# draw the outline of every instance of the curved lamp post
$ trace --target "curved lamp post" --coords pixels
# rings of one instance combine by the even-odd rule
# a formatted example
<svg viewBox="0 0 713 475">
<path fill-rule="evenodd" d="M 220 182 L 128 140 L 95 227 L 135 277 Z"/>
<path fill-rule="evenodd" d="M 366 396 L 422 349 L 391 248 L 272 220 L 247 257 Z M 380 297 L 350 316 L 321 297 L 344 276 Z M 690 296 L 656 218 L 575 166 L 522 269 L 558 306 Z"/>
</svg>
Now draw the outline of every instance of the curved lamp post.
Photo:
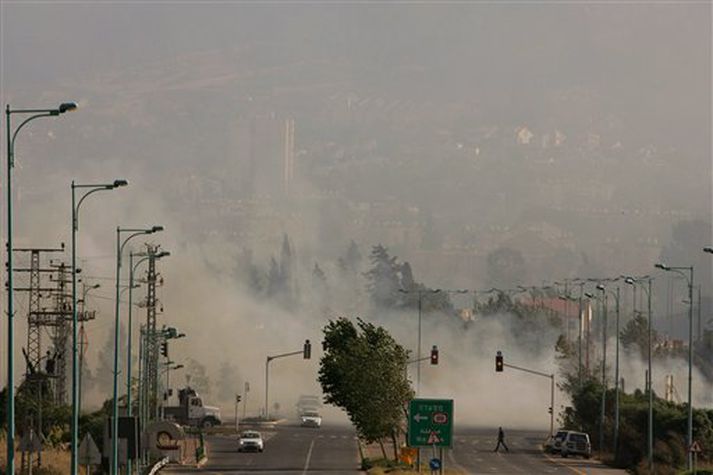
<svg viewBox="0 0 713 475">
<path fill-rule="evenodd" d="M 619 390 L 620 383 L 619 376 L 620 338 L 620 289 L 618 285 L 615 292 L 608 290 L 608 293 L 614 297 L 616 306 L 615 308 L 616 320 L 616 339 L 615 362 L 615 411 L 614 434 L 614 446 L 615 456 L 618 457 L 619 427 L 620 423 L 619 404 L 620 397 Z M 596 287 L 604 292 L 607 292 L 606 287 L 602 284 L 600 284 Z"/>
<path fill-rule="evenodd" d="M 119 352 L 119 319 L 120 297 L 120 273 L 124 246 L 133 238 L 141 235 L 152 234 L 163 230 L 163 226 L 154 226 L 150 228 L 125 228 L 117 227 L 116 232 L 116 244 L 117 248 L 116 263 L 116 287 L 114 333 L 113 384 L 112 407 L 112 429 L 111 475 L 118 475 L 118 374 Z M 130 234 L 122 241 L 121 239 L 122 233 Z"/>
<path fill-rule="evenodd" d="M 690 449 L 693 443 L 693 429 L 692 406 L 692 368 L 693 346 L 693 288 L 694 270 L 693 266 L 671 266 L 661 263 L 656 263 L 655 267 L 662 270 L 676 273 L 683 276 L 687 281 L 689 293 L 689 297 L 688 301 L 689 307 L 689 320 L 688 377 L 688 412 L 687 435 L 687 466 L 688 470 L 692 470 L 692 453 Z"/>
<path fill-rule="evenodd" d="M 73 180 L 71 184 L 72 200 L 72 313 L 72 409 L 71 432 L 71 475 L 76 475 L 78 470 L 78 437 L 79 415 L 79 393 L 78 386 L 79 376 L 78 353 L 78 323 L 77 300 L 77 269 L 76 265 L 77 245 L 77 235 L 79 228 L 79 209 L 84 200 L 93 193 L 110 190 L 128 185 L 127 180 L 117 179 L 111 183 L 99 184 L 77 184 Z M 76 201 L 76 189 L 84 190 L 84 194 Z"/>
<path fill-rule="evenodd" d="M 648 434 L 647 438 L 648 454 L 648 468 L 649 473 L 654 473 L 653 460 L 653 400 L 652 377 L 652 285 L 653 277 L 646 276 L 637 278 L 628 277 L 624 279 L 625 283 L 633 286 L 633 289 L 636 289 L 636 284 L 647 281 L 649 286 L 645 287 L 642 284 L 642 289 L 647 293 L 648 307 L 648 348 L 647 352 L 648 366 L 647 378 L 648 406 Z"/>
<path fill-rule="evenodd" d="M 57 108 L 47 109 L 11 109 L 10 105 L 6 104 L 7 150 L 7 183 L 6 187 L 7 199 L 7 282 L 8 293 L 7 314 L 8 321 L 7 338 L 7 382 L 6 386 L 7 394 L 7 441 L 6 445 L 7 451 L 6 473 L 15 474 L 14 454 L 15 450 L 15 406 L 14 383 L 14 342 L 13 337 L 14 333 L 13 324 L 14 315 L 13 282 L 13 253 L 12 200 L 12 170 L 14 166 L 14 148 L 16 139 L 20 130 L 31 121 L 43 117 L 53 117 L 77 109 L 77 105 L 74 101 L 60 104 Z M 14 114 L 28 116 L 12 131 L 11 117 Z"/>
</svg>

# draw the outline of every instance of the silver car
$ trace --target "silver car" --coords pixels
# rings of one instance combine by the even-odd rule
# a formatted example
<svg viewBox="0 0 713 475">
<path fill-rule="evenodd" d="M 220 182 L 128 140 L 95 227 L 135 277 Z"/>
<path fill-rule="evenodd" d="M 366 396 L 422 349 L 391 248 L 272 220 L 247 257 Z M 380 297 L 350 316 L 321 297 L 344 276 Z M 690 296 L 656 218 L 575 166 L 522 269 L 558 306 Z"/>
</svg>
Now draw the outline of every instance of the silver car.
<svg viewBox="0 0 713 475">
<path fill-rule="evenodd" d="M 238 441 L 238 452 L 263 452 L 264 448 L 264 443 L 261 435 L 259 432 L 250 430 L 251 431 L 245 431 L 240 434 Z"/>
</svg>

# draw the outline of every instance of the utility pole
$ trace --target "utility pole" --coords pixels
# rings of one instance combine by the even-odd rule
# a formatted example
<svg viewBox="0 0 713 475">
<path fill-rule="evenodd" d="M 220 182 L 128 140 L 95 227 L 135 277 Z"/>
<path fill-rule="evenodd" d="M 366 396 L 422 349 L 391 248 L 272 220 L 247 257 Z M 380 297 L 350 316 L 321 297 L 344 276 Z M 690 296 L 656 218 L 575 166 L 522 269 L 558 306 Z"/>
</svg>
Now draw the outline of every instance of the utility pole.
<svg viewBox="0 0 713 475">
<path fill-rule="evenodd" d="M 41 366 L 42 361 L 41 344 L 42 326 L 49 326 L 46 318 L 41 315 L 42 305 L 42 292 L 51 292 L 53 288 L 42 288 L 42 273 L 53 273 L 54 269 L 41 267 L 41 253 L 49 253 L 64 252 L 64 246 L 60 248 L 14 248 L 13 253 L 30 253 L 30 268 L 15 268 L 13 272 L 24 273 L 29 273 L 29 286 L 25 288 L 15 288 L 15 291 L 28 291 L 28 320 L 26 362 L 26 368 L 25 377 L 28 382 L 35 382 L 37 387 L 37 417 L 31 418 L 36 427 L 35 431 L 41 441 L 43 430 L 42 406 L 43 402 L 43 387 L 47 381 L 47 375 Z M 42 452 L 41 447 L 37 458 L 38 466 L 42 466 Z"/>
</svg>

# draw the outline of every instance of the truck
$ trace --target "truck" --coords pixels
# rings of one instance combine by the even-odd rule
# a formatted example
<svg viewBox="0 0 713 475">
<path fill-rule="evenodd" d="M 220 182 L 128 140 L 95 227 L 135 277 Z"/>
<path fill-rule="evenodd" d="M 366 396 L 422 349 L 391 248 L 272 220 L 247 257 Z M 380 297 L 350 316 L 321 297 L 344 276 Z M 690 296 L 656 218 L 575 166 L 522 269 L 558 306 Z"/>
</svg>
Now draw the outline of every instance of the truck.
<svg viewBox="0 0 713 475">
<path fill-rule="evenodd" d="M 179 406 L 164 406 L 164 415 L 167 420 L 173 421 L 181 425 L 208 428 L 221 424 L 220 408 L 216 407 L 204 405 L 201 397 L 193 388 L 187 387 L 178 391 Z"/>
</svg>

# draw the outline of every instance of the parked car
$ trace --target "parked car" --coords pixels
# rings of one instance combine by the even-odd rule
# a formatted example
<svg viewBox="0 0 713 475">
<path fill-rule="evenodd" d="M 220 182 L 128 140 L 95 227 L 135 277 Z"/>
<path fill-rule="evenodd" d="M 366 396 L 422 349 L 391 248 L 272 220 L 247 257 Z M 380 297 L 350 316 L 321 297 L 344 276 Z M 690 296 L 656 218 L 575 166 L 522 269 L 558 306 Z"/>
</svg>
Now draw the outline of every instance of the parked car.
<svg viewBox="0 0 713 475">
<path fill-rule="evenodd" d="M 310 427 L 319 428 L 321 425 L 322 419 L 320 415 L 315 411 L 304 411 L 300 416 L 300 423 L 302 427 Z"/>
<path fill-rule="evenodd" d="M 263 452 L 264 448 L 264 443 L 261 435 L 259 432 L 250 430 L 251 431 L 245 431 L 240 434 L 238 441 L 238 452 Z"/>
<path fill-rule="evenodd" d="M 559 453 L 561 450 L 561 446 L 562 442 L 566 437 L 569 431 L 565 430 L 558 430 L 556 434 L 552 437 L 548 438 L 548 439 L 544 446 L 546 452 L 553 453 Z"/>
<path fill-rule="evenodd" d="M 591 445 L 589 435 L 585 433 L 572 431 L 568 431 L 565 437 L 562 441 L 560 450 L 561 456 L 565 458 L 571 455 L 580 455 L 587 459 L 591 457 Z"/>
</svg>

